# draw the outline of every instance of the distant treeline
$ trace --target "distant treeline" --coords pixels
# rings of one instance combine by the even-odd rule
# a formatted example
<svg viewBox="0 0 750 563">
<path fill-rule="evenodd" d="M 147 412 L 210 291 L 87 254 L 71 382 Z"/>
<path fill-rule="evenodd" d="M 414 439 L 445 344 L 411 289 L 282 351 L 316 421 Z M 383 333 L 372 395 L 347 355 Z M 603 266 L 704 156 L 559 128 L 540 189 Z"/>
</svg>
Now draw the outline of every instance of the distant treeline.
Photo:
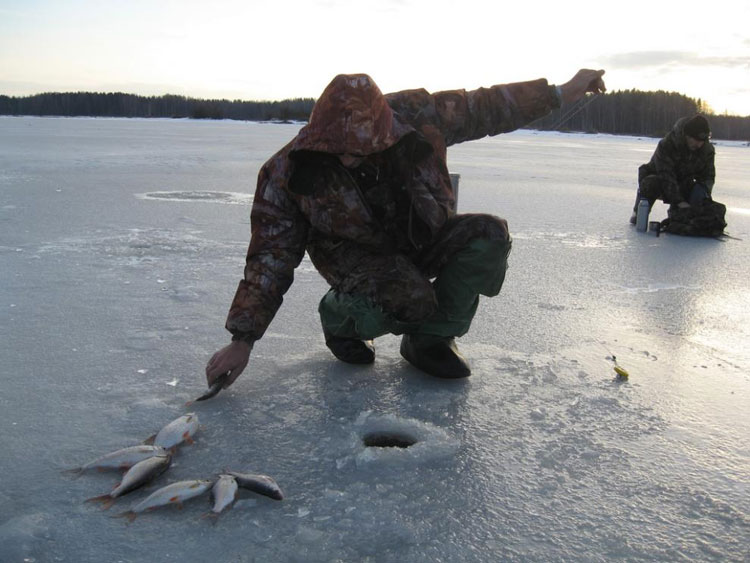
<svg viewBox="0 0 750 563">
<path fill-rule="evenodd" d="M 151 117 L 213 119 L 229 119 L 254 121 L 275 120 L 307 120 L 315 101 L 311 98 L 277 101 L 207 100 L 175 95 L 153 96 L 149 97 L 122 93 L 100 93 L 79 92 L 75 93 L 47 93 L 24 97 L 0 96 L 0 115 L 69 116 L 120 117 Z"/>
<path fill-rule="evenodd" d="M 252 121 L 279 120 L 307 121 L 315 101 L 312 97 L 275 101 L 209 100 L 170 95 L 148 97 L 122 93 L 79 93 L 47 93 L 24 97 L 0 96 L 0 115 L 135 117 L 152 117 L 247 120 Z M 600 95 L 586 105 L 565 105 L 548 116 L 531 124 L 530 128 L 545 130 L 576 131 L 660 137 L 668 132 L 679 117 L 701 112 L 707 114 L 711 123 L 713 137 L 717 139 L 750 141 L 750 116 L 714 115 L 704 102 L 674 92 L 626 90 Z"/>
<path fill-rule="evenodd" d="M 712 137 L 716 139 L 750 141 L 750 116 L 745 117 L 713 114 L 708 106 L 699 99 L 695 100 L 679 93 L 661 91 L 649 92 L 634 90 L 625 90 L 600 95 L 585 105 L 580 100 L 578 104 L 565 104 L 558 110 L 531 124 L 530 128 L 545 130 L 576 131 L 622 135 L 638 135 L 656 137 L 662 137 L 671 130 L 674 124 L 680 117 L 702 113 L 707 116 L 711 125 Z"/>
</svg>

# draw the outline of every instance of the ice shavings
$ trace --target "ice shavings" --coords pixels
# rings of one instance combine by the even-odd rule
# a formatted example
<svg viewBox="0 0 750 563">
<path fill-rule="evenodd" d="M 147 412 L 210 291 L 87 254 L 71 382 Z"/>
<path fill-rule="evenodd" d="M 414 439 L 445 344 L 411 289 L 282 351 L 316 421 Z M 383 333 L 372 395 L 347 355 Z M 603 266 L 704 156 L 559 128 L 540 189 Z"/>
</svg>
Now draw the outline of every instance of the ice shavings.
<svg viewBox="0 0 750 563">
<path fill-rule="evenodd" d="M 459 446 L 459 441 L 444 430 L 428 422 L 407 418 L 403 418 L 390 414 L 378 414 L 366 410 L 358 416 L 353 425 L 353 432 L 349 438 L 352 451 L 351 455 L 337 461 L 338 467 L 343 467 L 349 460 L 353 460 L 357 466 L 372 464 L 385 464 L 408 465 L 419 464 L 454 454 Z M 410 437 L 415 444 L 408 447 L 369 447 L 365 445 L 364 438 L 373 432 Z"/>
</svg>

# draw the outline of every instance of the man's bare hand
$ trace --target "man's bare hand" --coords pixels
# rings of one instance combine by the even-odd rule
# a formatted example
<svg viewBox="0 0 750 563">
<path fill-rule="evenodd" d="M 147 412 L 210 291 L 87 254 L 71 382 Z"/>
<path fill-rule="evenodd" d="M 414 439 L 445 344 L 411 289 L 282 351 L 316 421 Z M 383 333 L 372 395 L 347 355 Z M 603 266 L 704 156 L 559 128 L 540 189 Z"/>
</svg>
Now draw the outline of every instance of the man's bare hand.
<svg viewBox="0 0 750 563">
<path fill-rule="evenodd" d="M 580 69 L 571 80 L 560 86 L 563 100 L 564 103 L 569 103 L 577 101 L 588 93 L 600 94 L 606 92 L 606 87 L 602 78 L 605 70 Z"/>
<path fill-rule="evenodd" d="M 213 384 L 214 380 L 221 374 L 229 372 L 229 377 L 223 388 L 230 387 L 247 366 L 252 348 L 252 346 L 244 341 L 238 340 L 226 346 L 214 354 L 209 361 L 206 367 L 206 377 L 209 388 Z"/>
</svg>

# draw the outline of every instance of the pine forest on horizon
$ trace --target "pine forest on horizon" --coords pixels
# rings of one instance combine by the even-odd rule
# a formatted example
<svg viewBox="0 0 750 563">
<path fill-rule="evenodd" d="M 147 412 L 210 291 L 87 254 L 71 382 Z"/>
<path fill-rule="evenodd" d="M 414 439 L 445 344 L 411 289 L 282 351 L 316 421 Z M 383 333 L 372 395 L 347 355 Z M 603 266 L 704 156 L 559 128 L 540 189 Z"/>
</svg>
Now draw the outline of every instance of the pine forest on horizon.
<svg viewBox="0 0 750 563">
<path fill-rule="evenodd" d="M 122 93 L 105 93 L 78 92 L 74 93 L 46 93 L 22 97 L 0 96 L 0 115 L 23 116 L 110 117 L 221 119 L 256 121 L 306 121 L 315 102 L 314 98 L 300 98 L 277 101 L 257 101 L 201 99 L 175 95 L 145 96 Z M 683 116 L 704 113 L 710 118 L 713 139 L 750 141 L 750 116 L 717 115 L 703 102 L 678 93 L 661 91 L 647 92 L 633 89 L 602 94 L 585 105 L 564 106 L 549 115 L 532 123 L 527 127 L 534 129 L 660 137 L 669 132 L 677 119 Z"/>
</svg>

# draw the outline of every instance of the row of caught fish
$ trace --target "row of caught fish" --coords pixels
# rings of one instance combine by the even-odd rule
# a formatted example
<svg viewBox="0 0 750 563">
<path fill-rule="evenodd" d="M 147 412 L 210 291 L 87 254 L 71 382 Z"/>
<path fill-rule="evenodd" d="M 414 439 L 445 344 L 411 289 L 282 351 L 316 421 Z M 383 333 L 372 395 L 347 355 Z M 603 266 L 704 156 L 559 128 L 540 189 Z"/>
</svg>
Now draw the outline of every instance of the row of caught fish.
<svg viewBox="0 0 750 563">
<path fill-rule="evenodd" d="M 198 417 L 193 413 L 188 413 L 176 419 L 165 426 L 156 434 L 148 438 L 143 444 L 124 448 L 104 455 L 80 467 L 67 470 L 68 473 L 79 474 L 91 470 L 128 470 L 140 463 L 152 460 L 151 463 L 156 467 L 163 467 L 161 472 L 167 469 L 171 462 L 171 457 L 177 446 L 183 443 L 194 443 L 193 437 L 200 427 Z"/>
<path fill-rule="evenodd" d="M 275 481 L 270 477 L 264 475 L 246 474 L 233 471 L 227 471 L 215 480 L 186 480 L 170 484 L 157 490 L 143 500 L 136 504 L 129 510 L 118 515 L 133 521 L 139 513 L 150 511 L 164 506 L 173 505 L 181 506 L 183 502 L 201 495 L 210 490 L 213 501 L 212 511 L 208 515 L 217 516 L 234 504 L 240 487 L 277 500 L 283 500 L 283 493 Z"/>
<path fill-rule="evenodd" d="M 193 413 L 188 413 L 169 423 L 156 434 L 148 439 L 145 444 L 124 448 L 104 455 L 80 467 L 67 471 L 78 474 L 91 470 L 121 470 L 125 472 L 120 482 L 109 493 L 88 499 L 87 502 L 101 502 L 106 510 L 119 498 L 147 484 L 166 471 L 170 466 L 177 446 L 185 442 L 193 443 L 192 437 L 200 427 L 197 416 Z M 138 513 L 170 504 L 177 504 L 206 492 L 210 488 L 215 499 L 213 513 L 218 514 L 233 503 L 237 493 L 238 486 L 278 500 L 284 498 L 281 490 L 272 478 L 264 475 L 255 475 L 232 472 L 227 472 L 216 480 L 190 480 L 171 484 L 156 491 L 123 515 L 133 519 Z"/>
</svg>

